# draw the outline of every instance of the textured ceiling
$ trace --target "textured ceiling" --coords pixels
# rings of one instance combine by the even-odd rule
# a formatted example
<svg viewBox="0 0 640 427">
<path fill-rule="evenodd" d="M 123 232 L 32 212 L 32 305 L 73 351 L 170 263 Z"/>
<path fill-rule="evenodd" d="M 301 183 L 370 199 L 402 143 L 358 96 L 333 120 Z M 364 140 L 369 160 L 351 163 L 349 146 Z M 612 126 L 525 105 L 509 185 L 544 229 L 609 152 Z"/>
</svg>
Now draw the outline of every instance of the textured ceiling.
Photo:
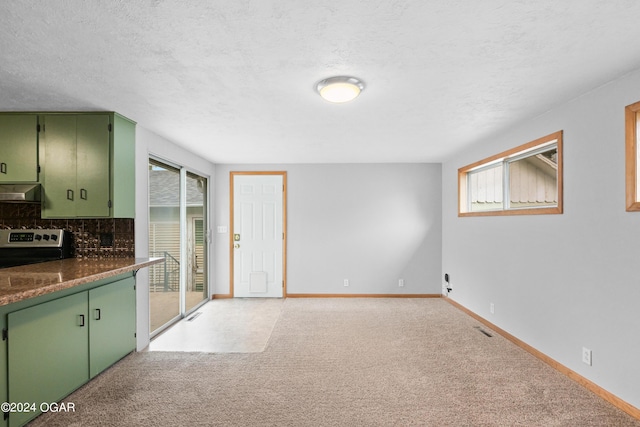
<svg viewBox="0 0 640 427">
<path fill-rule="evenodd" d="M 439 162 L 481 138 L 488 137 L 640 67 L 640 3 L 636 0 L 465 0 L 325 0 L 318 2 L 252 0 L 24 0 L 0 2 L 0 110 L 106 110 L 119 112 L 148 129 L 212 161 L 223 163 L 427 162 Z M 343 73 L 359 77 L 368 85 L 353 103 L 336 105 L 325 102 L 313 91 L 316 81 Z"/>
</svg>

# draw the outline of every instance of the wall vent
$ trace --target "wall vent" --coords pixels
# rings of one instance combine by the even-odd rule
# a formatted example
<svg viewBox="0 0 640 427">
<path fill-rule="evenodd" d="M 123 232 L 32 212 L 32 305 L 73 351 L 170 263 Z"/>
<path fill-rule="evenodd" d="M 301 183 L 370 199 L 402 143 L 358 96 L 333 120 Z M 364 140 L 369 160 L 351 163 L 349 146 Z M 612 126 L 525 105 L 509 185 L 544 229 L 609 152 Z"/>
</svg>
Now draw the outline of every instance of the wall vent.
<svg viewBox="0 0 640 427">
<path fill-rule="evenodd" d="M 489 337 L 491 337 L 494 336 L 480 327 L 478 326 L 473 327 L 478 330 L 486 336 Z"/>
<path fill-rule="evenodd" d="M 201 312 L 197 312 L 191 316 L 186 320 L 188 321 L 192 321 L 202 314 Z"/>
</svg>

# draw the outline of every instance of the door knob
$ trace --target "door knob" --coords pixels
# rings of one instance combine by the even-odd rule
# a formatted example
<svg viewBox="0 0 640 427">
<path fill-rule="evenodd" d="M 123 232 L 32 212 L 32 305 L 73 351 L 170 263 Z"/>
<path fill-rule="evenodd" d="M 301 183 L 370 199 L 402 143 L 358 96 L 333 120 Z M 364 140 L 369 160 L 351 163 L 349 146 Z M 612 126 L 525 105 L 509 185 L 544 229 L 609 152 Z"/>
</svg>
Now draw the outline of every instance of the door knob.
<svg viewBox="0 0 640 427">
<path fill-rule="evenodd" d="M 235 245 L 234 243 L 234 248 L 238 249 L 239 247 L 240 249 L 240 244 L 236 243 Z"/>
</svg>

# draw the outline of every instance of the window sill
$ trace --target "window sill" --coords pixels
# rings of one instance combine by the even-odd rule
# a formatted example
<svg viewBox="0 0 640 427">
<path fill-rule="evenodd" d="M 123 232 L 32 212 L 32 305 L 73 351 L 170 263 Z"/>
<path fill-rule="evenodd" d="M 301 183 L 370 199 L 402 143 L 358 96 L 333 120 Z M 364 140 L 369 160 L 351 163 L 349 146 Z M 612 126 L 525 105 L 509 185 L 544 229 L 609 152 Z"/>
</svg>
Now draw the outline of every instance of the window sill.
<svg viewBox="0 0 640 427">
<path fill-rule="evenodd" d="M 459 212 L 458 216 L 461 217 L 488 216 L 501 216 L 524 215 L 539 215 L 562 214 L 563 210 L 561 206 L 557 207 L 540 208 L 526 209 L 517 209 L 494 211 L 468 212 Z M 640 211 L 640 206 L 638 208 Z"/>
</svg>

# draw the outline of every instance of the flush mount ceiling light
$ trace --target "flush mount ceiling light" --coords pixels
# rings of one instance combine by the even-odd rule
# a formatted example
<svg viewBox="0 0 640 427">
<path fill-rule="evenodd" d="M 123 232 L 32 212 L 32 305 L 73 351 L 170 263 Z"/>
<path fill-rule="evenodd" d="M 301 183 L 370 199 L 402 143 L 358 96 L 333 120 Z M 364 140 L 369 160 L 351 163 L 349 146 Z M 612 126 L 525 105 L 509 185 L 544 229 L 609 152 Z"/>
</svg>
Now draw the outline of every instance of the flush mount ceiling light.
<svg viewBox="0 0 640 427">
<path fill-rule="evenodd" d="M 317 83 L 316 89 L 322 98 L 333 103 L 342 103 L 350 101 L 357 97 L 364 88 L 364 83 L 360 80 L 354 77 L 344 76 L 337 76 L 325 79 Z"/>
</svg>

